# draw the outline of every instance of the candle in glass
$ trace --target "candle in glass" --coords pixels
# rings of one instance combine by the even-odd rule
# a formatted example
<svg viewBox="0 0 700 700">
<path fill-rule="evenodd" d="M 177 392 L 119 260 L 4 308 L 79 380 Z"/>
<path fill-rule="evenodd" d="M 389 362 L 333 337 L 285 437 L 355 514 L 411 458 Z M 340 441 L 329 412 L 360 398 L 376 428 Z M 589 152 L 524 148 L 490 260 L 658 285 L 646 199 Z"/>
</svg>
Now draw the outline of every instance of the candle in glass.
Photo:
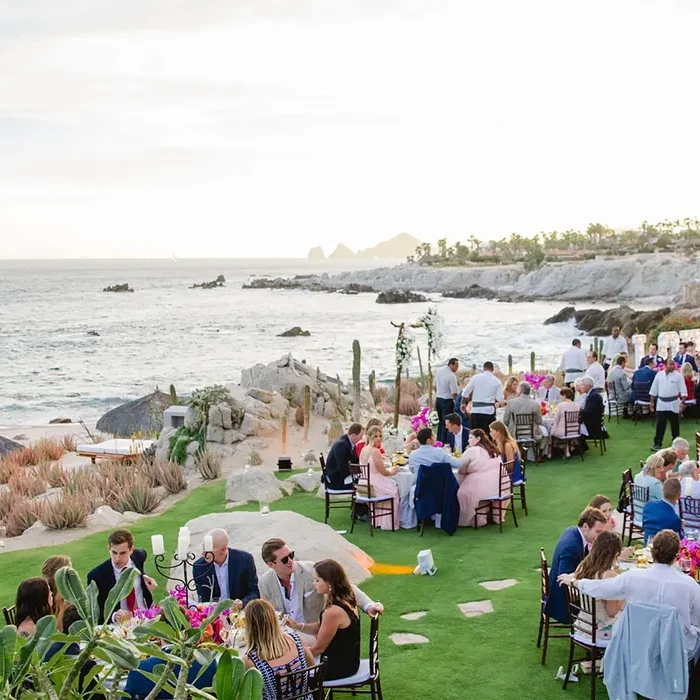
<svg viewBox="0 0 700 700">
<path fill-rule="evenodd" d="M 154 556 L 163 555 L 165 552 L 164 543 L 164 539 L 161 534 L 151 536 L 152 552 Z"/>
<path fill-rule="evenodd" d="M 204 541 L 203 548 L 206 553 L 207 552 L 213 551 L 213 539 L 211 535 L 207 535 L 204 537 Z"/>
</svg>

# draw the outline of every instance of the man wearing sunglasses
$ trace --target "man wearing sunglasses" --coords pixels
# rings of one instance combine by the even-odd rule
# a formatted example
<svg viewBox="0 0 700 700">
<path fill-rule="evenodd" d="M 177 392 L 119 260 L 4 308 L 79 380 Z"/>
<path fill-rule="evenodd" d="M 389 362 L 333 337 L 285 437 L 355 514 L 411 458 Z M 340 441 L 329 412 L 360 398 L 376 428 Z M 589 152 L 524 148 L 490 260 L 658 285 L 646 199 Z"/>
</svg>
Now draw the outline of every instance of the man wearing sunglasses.
<svg viewBox="0 0 700 700">
<path fill-rule="evenodd" d="M 324 596 L 316 592 L 312 584 L 314 566 L 313 562 L 295 560 L 295 553 L 291 551 L 284 540 L 275 538 L 266 541 L 262 547 L 262 558 L 270 570 L 261 575 L 259 579 L 260 597 L 269 601 L 277 611 L 285 614 L 301 624 L 318 622 L 325 603 Z M 374 602 L 355 586 L 353 587 L 359 605 L 368 615 L 381 614 L 384 609 L 381 603 Z"/>
</svg>

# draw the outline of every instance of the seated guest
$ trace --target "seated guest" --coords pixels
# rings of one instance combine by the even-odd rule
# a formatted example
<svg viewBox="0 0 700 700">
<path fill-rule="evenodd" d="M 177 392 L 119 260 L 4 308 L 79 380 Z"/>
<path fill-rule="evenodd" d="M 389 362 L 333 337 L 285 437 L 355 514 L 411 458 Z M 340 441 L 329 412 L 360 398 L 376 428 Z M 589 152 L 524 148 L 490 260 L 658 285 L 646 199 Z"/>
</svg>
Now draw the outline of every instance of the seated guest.
<svg viewBox="0 0 700 700">
<path fill-rule="evenodd" d="M 335 560 L 327 559 L 315 564 L 313 584 L 317 594 L 325 596 L 325 605 L 320 614 L 320 622 L 304 624 L 304 631 L 317 637 L 310 650 L 314 657 L 326 656 L 327 660 L 326 680 L 334 680 L 348 677 L 357 673 L 360 663 L 360 620 L 357 608 L 357 601 L 352 587 L 342 566 Z M 288 618 L 287 623 L 294 629 L 301 629 L 300 624 Z"/>
<path fill-rule="evenodd" d="M 678 475 L 681 486 L 681 497 L 690 497 L 700 499 L 700 476 L 696 462 L 688 460 L 681 464 L 679 470 Z"/>
<path fill-rule="evenodd" d="M 362 439 L 364 432 L 363 426 L 358 423 L 354 423 L 348 428 L 348 432 L 336 440 L 331 447 L 326 458 L 326 474 L 329 486 L 333 489 L 341 490 L 351 483 L 352 479 L 349 469 L 349 465 L 357 460 L 356 446 Z"/>
<path fill-rule="evenodd" d="M 263 688 L 262 700 L 278 700 L 275 676 L 299 671 L 315 665 L 315 660 L 309 649 L 296 632 L 285 633 L 279 623 L 273 606 L 267 600 L 252 600 L 246 609 L 245 625 L 248 650 L 243 659 L 246 668 L 255 668 L 262 674 Z"/>
<path fill-rule="evenodd" d="M 538 397 L 541 401 L 545 401 L 548 403 L 559 403 L 561 400 L 561 396 L 560 389 L 555 386 L 555 376 L 549 373 L 545 378 L 543 384 L 538 391 Z"/>
<path fill-rule="evenodd" d="M 572 574 L 587 555 L 589 547 L 605 529 L 607 525 L 607 519 L 599 510 L 588 507 L 580 515 L 576 526 L 567 528 L 561 536 L 557 544 L 550 564 L 549 577 L 549 595 L 545 607 L 545 613 L 551 618 L 562 623 L 569 623 L 569 617 L 565 591 L 559 584 L 558 579 L 561 574 Z"/>
<path fill-rule="evenodd" d="M 658 347 L 656 343 L 651 343 L 649 347 L 649 353 L 642 358 L 639 365 L 639 370 L 646 366 L 654 367 L 659 364 L 663 364 L 664 360 L 662 356 L 658 354 Z"/>
<path fill-rule="evenodd" d="M 661 500 L 663 497 L 663 482 L 666 477 L 666 470 L 663 458 L 658 454 L 653 454 L 648 457 L 640 472 L 634 476 L 634 485 L 645 487 L 649 489 L 649 500 Z"/>
<path fill-rule="evenodd" d="M 495 421 L 491 425 L 489 429 L 490 436 L 499 453 L 504 464 L 513 462 L 512 475 L 512 482 L 519 482 L 522 478 L 522 468 L 519 447 L 516 441 L 512 436 L 503 422 L 499 421 Z"/>
<path fill-rule="evenodd" d="M 386 467 L 380 451 L 382 439 L 382 427 L 372 426 L 367 433 L 367 443 L 360 456 L 360 464 L 368 464 L 369 482 L 372 492 L 369 496 L 388 497 L 393 497 L 393 518 L 386 505 L 382 504 L 376 508 L 378 513 L 380 509 L 387 513 L 376 517 L 375 524 L 381 529 L 395 530 L 399 529 L 400 510 L 400 497 L 398 483 L 391 477 L 398 473 L 399 467 Z M 358 487 L 364 482 L 361 478 Z"/>
<path fill-rule="evenodd" d="M 586 393 L 586 401 L 581 413 L 582 421 L 586 428 L 587 436 L 593 439 L 598 439 L 608 436 L 603 434 L 602 425 L 603 415 L 604 409 L 602 395 L 598 392 L 593 390 L 593 381 L 588 377 L 584 377 L 581 381 L 582 388 Z"/>
<path fill-rule="evenodd" d="M 662 481 L 668 477 L 673 475 L 679 465 L 679 460 L 678 453 L 673 449 L 661 449 L 656 453 L 663 459 L 664 476 Z M 687 458 L 688 453 L 688 449 L 686 448 L 684 453 Z M 687 444 L 687 441 L 683 441 Z"/>
<path fill-rule="evenodd" d="M 32 636 L 36 630 L 36 623 L 42 618 L 52 614 L 53 597 L 48 582 L 43 578 L 32 578 L 22 581 L 18 586 L 15 605 L 16 609 L 16 617 L 17 631 L 20 636 L 27 638 Z"/>
<path fill-rule="evenodd" d="M 581 406 L 573 401 L 573 392 L 569 387 L 564 387 L 561 391 L 561 401 L 554 415 L 554 419 L 550 429 L 550 434 L 551 438 L 562 438 L 571 437 L 579 434 L 579 415 L 581 410 Z M 564 446 L 566 459 L 570 457 L 570 444 L 565 442 Z M 566 435 L 567 416 L 570 427 L 575 422 L 575 428 L 569 428 L 571 435 Z"/>
<path fill-rule="evenodd" d="M 682 407 L 684 413 L 686 408 L 689 406 L 694 407 L 697 403 L 695 395 L 696 380 L 694 371 L 690 363 L 686 362 L 681 366 L 680 371 L 682 377 L 683 377 L 687 392 L 687 397 L 684 402 L 684 406 Z"/>
<path fill-rule="evenodd" d="M 518 386 L 519 382 L 516 376 L 511 376 L 504 381 L 503 389 L 503 393 L 504 401 L 507 402 L 518 397 Z"/>
<path fill-rule="evenodd" d="M 259 577 L 260 596 L 271 603 L 276 610 L 285 614 L 292 620 L 302 625 L 295 628 L 304 633 L 304 624 L 319 622 L 320 614 L 325 604 L 325 597 L 317 592 L 313 584 L 313 562 L 298 561 L 284 540 L 275 538 L 266 541 L 262 547 L 261 557 L 270 569 Z M 352 586 L 358 606 L 369 615 L 382 614 L 384 609 L 381 603 L 375 603 L 357 587 Z"/>
<path fill-rule="evenodd" d="M 579 565 L 574 573 L 576 579 L 606 580 L 617 576 L 616 569 L 622 550 L 622 543 L 618 533 L 606 531 L 601 533 L 593 543 L 588 554 Z M 598 599 L 596 607 L 596 640 L 610 640 L 612 633 L 612 628 L 616 617 L 623 608 L 623 603 L 616 600 L 610 600 Z M 581 636 L 590 640 L 592 620 L 590 614 L 582 611 L 574 624 L 575 631 Z"/>
<path fill-rule="evenodd" d="M 659 454 L 665 458 L 665 463 L 669 463 L 673 456 L 665 453 L 671 452 L 675 453 L 676 462 L 672 463 L 672 472 L 676 474 L 681 463 L 688 460 L 690 447 L 689 443 L 685 438 L 678 437 L 673 440 L 671 446 L 670 450 L 660 450 Z"/>
<path fill-rule="evenodd" d="M 461 466 L 460 459 L 450 454 L 448 454 L 441 448 L 434 447 L 435 440 L 431 428 L 424 428 L 418 431 L 417 436 L 419 447 L 409 455 L 409 468 L 416 475 L 420 466 L 429 466 L 440 463 L 449 463 L 452 467 L 457 467 Z"/>
<path fill-rule="evenodd" d="M 632 385 L 625 372 L 626 360 L 625 356 L 619 356 L 614 367 L 610 371 L 608 377 L 608 392 L 609 396 L 615 399 L 618 404 L 626 404 L 630 403 L 632 394 Z"/>
<path fill-rule="evenodd" d="M 480 527 L 487 525 L 487 518 L 486 514 L 475 517 L 477 507 L 482 501 L 498 494 L 502 468 L 501 458 L 496 447 L 483 430 L 474 428 L 470 433 L 467 450 L 463 453 L 459 473 L 464 477 L 457 494 L 460 508 L 459 525 L 463 527 L 469 526 Z M 501 518 L 505 519 L 506 503 L 502 505 Z"/>
<path fill-rule="evenodd" d="M 585 376 L 591 379 L 593 390 L 597 392 L 603 392 L 605 385 L 605 370 L 599 361 L 597 352 L 592 351 L 587 354 L 587 359 L 588 365 Z"/>
<path fill-rule="evenodd" d="M 610 499 L 606 496 L 600 494 L 593 497 L 587 507 L 598 509 L 606 518 L 606 531 L 611 532 L 615 532 L 615 521 L 613 517 L 613 508 Z"/>
<path fill-rule="evenodd" d="M 574 400 L 582 409 L 585 404 L 587 395 L 587 388 L 582 384 L 583 377 L 576 380 L 573 384 L 573 389 L 575 393 Z"/>
<path fill-rule="evenodd" d="M 200 602 L 206 603 L 226 599 L 232 599 L 236 608 L 245 607 L 248 602 L 259 597 L 257 573 L 252 555 L 246 551 L 229 547 L 229 536 L 226 530 L 217 528 L 206 533 L 212 537 L 212 545 L 213 561 L 202 556 L 193 564 L 193 577 Z"/>
<path fill-rule="evenodd" d="M 532 388 L 528 382 L 522 382 L 519 386 L 519 397 L 509 401 L 504 414 L 503 422 L 507 427 L 510 433 L 517 439 L 521 438 L 517 430 L 517 421 L 516 416 L 520 415 L 525 416 L 532 416 L 533 436 L 541 452 L 545 451 L 547 447 L 547 438 L 543 436 L 541 427 L 543 423 L 541 408 L 539 402 L 533 399 L 532 392 Z"/>
<path fill-rule="evenodd" d="M 382 421 L 378 418 L 371 418 L 367 423 L 365 427 L 365 436 L 369 431 L 371 427 L 377 426 L 381 428 L 383 427 Z M 363 438 L 356 444 L 355 449 L 356 456 L 358 460 L 360 460 L 360 456 L 366 444 Z M 382 455 L 385 454 L 384 448 L 380 445 L 379 449 Z"/>
<path fill-rule="evenodd" d="M 63 555 L 55 555 L 46 559 L 42 565 L 41 574 L 43 578 L 47 581 L 51 590 L 53 599 L 52 612 L 57 619 L 60 618 L 65 602 L 56 586 L 55 579 L 56 572 L 61 568 L 66 567 L 72 567 L 72 563 L 70 557 Z"/>
<path fill-rule="evenodd" d="M 445 424 L 447 436 L 446 443 L 452 448 L 452 452 L 461 454 L 466 448 L 468 444 L 469 428 L 463 428 L 462 424 L 462 420 L 459 414 L 455 413 L 450 413 L 445 418 Z"/>
<path fill-rule="evenodd" d="M 680 536 L 682 532 L 682 524 L 678 512 L 678 502 L 681 496 L 681 485 L 679 479 L 666 479 L 663 485 L 663 498 L 659 500 L 650 500 L 644 507 L 642 519 L 642 527 L 644 534 L 644 540 L 645 546 L 659 531 L 667 529 L 672 530 Z"/>
<path fill-rule="evenodd" d="M 653 358 L 649 357 L 642 364 L 639 369 L 635 370 L 632 377 L 632 391 L 631 402 L 640 401 L 649 403 L 649 391 L 656 375 L 654 368 L 655 362 Z"/>
<path fill-rule="evenodd" d="M 693 371 L 697 373 L 698 369 L 694 356 L 687 352 L 687 343 L 681 341 L 678 348 L 678 352 L 673 359 L 676 364 L 680 367 L 686 363 L 690 364 Z"/>
<path fill-rule="evenodd" d="M 651 546 L 654 564 L 647 568 L 636 568 L 614 578 L 597 580 L 585 579 L 578 580 L 574 576 L 562 577 L 562 582 L 577 586 L 582 593 L 597 598 L 650 605 L 669 605 L 677 609 L 683 621 L 685 637 L 685 645 L 689 660 L 697 659 L 700 652 L 700 588 L 693 578 L 684 574 L 674 566 L 680 550 L 680 539 L 677 533 L 670 530 L 661 530 L 653 540 Z"/>
<path fill-rule="evenodd" d="M 153 602 L 152 593 L 157 587 L 155 580 L 145 574 L 145 562 L 147 555 L 145 549 L 134 549 L 134 537 L 128 530 L 120 529 L 111 533 L 108 538 L 108 549 L 110 558 L 91 570 L 87 576 L 87 582 L 95 581 L 98 589 L 98 602 L 100 613 L 99 623 L 104 623 L 104 606 L 108 596 L 123 571 L 129 568 L 137 569 L 137 575 L 134 580 L 134 587 L 127 597 L 122 600 L 117 613 L 121 610 L 127 615 L 134 612 L 138 609 L 147 609 Z"/>
</svg>

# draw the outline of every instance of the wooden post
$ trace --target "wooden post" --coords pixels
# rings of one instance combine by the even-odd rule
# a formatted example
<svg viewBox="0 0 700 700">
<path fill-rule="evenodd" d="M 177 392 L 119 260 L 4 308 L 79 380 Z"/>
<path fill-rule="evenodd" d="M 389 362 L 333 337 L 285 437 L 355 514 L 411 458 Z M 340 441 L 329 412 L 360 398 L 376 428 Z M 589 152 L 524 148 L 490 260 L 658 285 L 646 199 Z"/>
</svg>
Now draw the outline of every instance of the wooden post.
<svg viewBox="0 0 700 700">
<path fill-rule="evenodd" d="M 399 416 L 400 396 L 401 384 L 401 366 L 397 364 L 397 370 L 395 384 L 394 420 L 393 425 L 394 428 L 398 430 Z M 404 332 L 405 323 L 397 324 L 391 322 L 394 327 L 398 328 L 398 332 L 396 344 L 397 348 Z"/>
<path fill-rule="evenodd" d="M 421 356 L 420 349 L 421 348 L 417 347 L 417 355 L 421 380 L 422 388 L 425 389 L 425 377 L 423 369 L 422 360 Z"/>
<path fill-rule="evenodd" d="M 286 415 L 281 418 L 281 426 L 282 448 L 282 455 L 286 456 L 287 448 L 287 422 L 288 420 Z"/>
</svg>

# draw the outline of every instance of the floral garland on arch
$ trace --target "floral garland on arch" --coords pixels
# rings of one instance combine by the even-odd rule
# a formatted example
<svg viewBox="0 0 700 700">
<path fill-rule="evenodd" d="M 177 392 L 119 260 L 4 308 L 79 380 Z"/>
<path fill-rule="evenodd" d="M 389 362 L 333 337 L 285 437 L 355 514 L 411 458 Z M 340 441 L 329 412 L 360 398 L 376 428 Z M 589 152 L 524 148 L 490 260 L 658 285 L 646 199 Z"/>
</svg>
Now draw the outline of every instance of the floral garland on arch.
<svg viewBox="0 0 700 700">
<path fill-rule="evenodd" d="M 426 330 L 427 336 L 429 359 L 434 358 L 442 350 L 444 339 L 443 321 L 436 307 L 431 306 L 425 314 L 419 318 L 415 325 Z"/>
<path fill-rule="evenodd" d="M 399 336 L 396 345 L 396 365 L 398 373 L 403 373 L 408 366 L 415 346 L 415 336 L 409 330 L 404 328 L 403 332 Z"/>
</svg>

